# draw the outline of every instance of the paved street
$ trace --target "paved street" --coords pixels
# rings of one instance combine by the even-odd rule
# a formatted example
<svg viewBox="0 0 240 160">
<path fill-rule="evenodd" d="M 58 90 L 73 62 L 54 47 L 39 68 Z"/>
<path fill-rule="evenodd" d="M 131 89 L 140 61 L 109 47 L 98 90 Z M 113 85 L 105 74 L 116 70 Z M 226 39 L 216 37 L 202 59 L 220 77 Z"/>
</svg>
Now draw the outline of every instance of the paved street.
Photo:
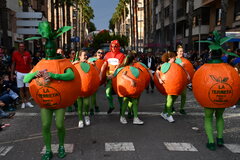
<svg viewBox="0 0 240 160">
<path fill-rule="evenodd" d="M 224 139 L 226 144 L 224 148 L 219 148 L 215 151 L 209 151 L 205 146 L 207 139 L 203 126 L 203 109 L 197 103 L 193 97 L 192 92 L 188 90 L 186 109 L 187 115 L 181 115 L 177 112 L 174 116 L 176 122 L 171 124 L 160 117 L 160 114 L 163 109 L 164 103 L 164 97 L 156 91 L 148 94 L 144 91 L 141 98 L 139 110 L 139 117 L 146 123 L 142 126 L 133 125 L 131 120 L 128 119 L 128 124 L 124 125 L 120 124 L 119 119 L 119 107 L 116 107 L 115 112 L 110 115 L 106 115 L 107 108 L 107 101 L 104 94 L 104 89 L 102 86 L 98 92 L 98 101 L 101 111 L 100 113 L 91 118 L 91 125 L 82 129 L 77 128 L 78 118 L 75 112 L 67 113 L 65 122 L 66 130 L 66 140 L 65 140 L 67 155 L 65 160 L 190 160 L 194 159 L 199 160 L 236 160 L 240 159 L 240 129 L 239 125 L 240 115 L 240 108 L 226 110 L 224 115 L 225 119 L 225 126 Z M 41 124 L 39 112 L 39 107 L 34 108 L 18 109 L 15 117 L 10 120 L 4 118 L 3 122 L 9 122 L 11 126 L 4 129 L 0 134 L 0 160 L 33 160 L 40 159 L 43 148 L 43 140 L 41 134 Z M 56 132 L 55 125 L 52 125 L 52 144 L 58 144 L 57 136 Z M 180 99 L 179 98 L 174 106 L 178 112 Z M 55 153 L 53 160 L 58 160 Z M 114 100 L 117 99 L 115 95 Z"/>
</svg>

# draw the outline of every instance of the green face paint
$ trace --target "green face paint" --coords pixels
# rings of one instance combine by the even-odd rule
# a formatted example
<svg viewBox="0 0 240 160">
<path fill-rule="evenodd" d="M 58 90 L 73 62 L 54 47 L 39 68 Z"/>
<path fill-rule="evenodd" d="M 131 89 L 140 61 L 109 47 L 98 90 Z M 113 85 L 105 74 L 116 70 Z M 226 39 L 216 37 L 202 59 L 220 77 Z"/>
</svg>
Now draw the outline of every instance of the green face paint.
<svg viewBox="0 0 240 160">
<path fill-rule="evenodd" d="M 56 55 L 56 43 L 54 41 L 48 40 L 45 45 L 45 49 L 46 57 L 55 57 Z"/>
</svg>

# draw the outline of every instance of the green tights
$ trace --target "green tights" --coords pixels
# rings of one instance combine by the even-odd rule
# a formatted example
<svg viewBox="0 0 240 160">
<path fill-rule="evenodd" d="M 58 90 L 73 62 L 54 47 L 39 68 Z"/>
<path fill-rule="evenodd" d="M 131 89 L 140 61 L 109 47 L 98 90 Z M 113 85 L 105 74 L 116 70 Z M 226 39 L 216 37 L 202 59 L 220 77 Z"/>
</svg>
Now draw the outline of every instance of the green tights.
<svg viewBox="0 0 240 160">
<path fill-rule="evenodd" d="M 225 109 L 226 108 L 204 108 L 205 114 L 204 120 L 205 128 L 206 133 L 208 138 L 208 143 L 214 143 L 213 132 L 213 115 L 215 111 L 216 122 L 217 136 L 217 138 L 223 138 L 224 121 L 223 117 L 223 113 Z"/>
<path fill-rule="evenodd" d="M 127 108 L 128 107 L 130 102 L 131 102 L 132 107 L 130 107 L 134 110 L 133 111 L 134 118 L 138 117 L 138 105 L 139 99 L 137 98 L 132 98 L 124 97 L 123 100 L 123 104 L 121 110 L 121 116 L 125 116 L 125 112 Z"/>
<path fill-rule="evenodd" d="M 113 101 L 112 93 L 113 91 L 112 84 L 112 80 L 107 80 L 106 89 L 106 96 L 108 100 L 109 104 L 110 109 L 111 108 L 114 108 Z M 123 99 L 122 97 L 118 97 L 119 105 L 120 103 L 120 109 L 122 107 Z"/>
<path fill-rule="evenodd" d="M 42 132 L 44 140 L 44 142 L 46 146 L 46 151 L 51 151 L 51 125 L 53 114 L 53 112 L 55 112 L 56 122 L 56 126 L 58 133 L 59 142 L 59 146 L 64 146 L 65 130 L 64 123 L 65 109 L 61 108 L 62 109 L 51 109 L 41 108 L 41 112 L 42 128 Z"/>
<path fill-rule="evenodd" d="M 165 107 L 163 112 L 166 113 L 168 113 L 168 116 L 172 115 L 172 107 L 174 103 L 178 96 L 176 95 L 167 95 Z"/>
<path fill-rule="evenodd" d="M 90 97 L 82 98 L 79 97 L 77 100 L 78 108 L 78 114 L 79 120 L 83 120 L 83 109 L 84 107 L 85 115 L 85 116 L 89 116 L 89 111 L 90 101 Z"/>
</svg>

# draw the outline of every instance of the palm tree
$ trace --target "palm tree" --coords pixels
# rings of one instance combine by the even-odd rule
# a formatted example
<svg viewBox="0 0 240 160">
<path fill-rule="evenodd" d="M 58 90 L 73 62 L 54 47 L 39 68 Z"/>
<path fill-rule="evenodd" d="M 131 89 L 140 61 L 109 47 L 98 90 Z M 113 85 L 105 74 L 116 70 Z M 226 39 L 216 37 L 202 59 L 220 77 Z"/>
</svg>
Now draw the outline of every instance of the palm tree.
<svg viewBox="0 0 240 160">
<path fill-rule="evenodd" d="M 174 28 L 173 24 L 174 26 L 173 21 L 173 0 L 170 0 L 169 11 L 169 34 L 170 46 L 169 50 L 171 50 L 172 51 L 174 47 L 173 46 L 174 43 L 173 42 L 174 38 L 173 40 L 174 32 Z"/>
<path fill-rule="evenodd" d="M 7 3 L 6 0 L 1 0 L 0 3 L 0 27 L 2 30 L 2 34 L 3 38 L 2 45 L 6 47 L 6 48 L 10 48 L 11 47 L 9 43 L 8 36 L 8 20 L 6 4 Z"/>
<path fill-rule="evenodd" d="M 189 5 L 188 3 L 189 7 L 188 20 L 189 35 L 188 33 L 188 50 L 192 50 L 193 46 L 192 39 L 192 32 L 193 18 L 194 3 L 194 2 L 193 0 L 190 0 L 188 1 Z"/>
<path fill-rule="evenodd" d="M 224 37 L 225 37 L 226 25 L 227 14 L 228 4 L 228 0 L 221 0 L 221 7 L 222 11 L 221 20 L 221 36 Z"/>
<path fill-rule="evenodd" d="M 54 12 L 55 14 L 54 9 L 54 0 L 51 0 L 51 26 L 54 31 L 55 25 L 54 21 L 55 23 L 55 17 Z"/>
<path fill-rule="evenodd" d="M 163 49 L 164 49 L 165 43 L 165 36 L 164 21 L 164 1 L 162 0 L 160 1 L 161 5 L 161 13 L 160 18 L 161 26 L 160 37 L 161 35 L 160 40 L 162 48 Z"/>
<path fill-rule="evenodd" d="M 77 0 L 77 4 L 80 8 L 80 39 L 84 40 L 85 39 L 85 35 L 84 34 L 88 24 L 90 23 L 90 20 L 94 18 L 94 12 L 91 6 L 90 5 L 90 0 Z"/>
</svg>

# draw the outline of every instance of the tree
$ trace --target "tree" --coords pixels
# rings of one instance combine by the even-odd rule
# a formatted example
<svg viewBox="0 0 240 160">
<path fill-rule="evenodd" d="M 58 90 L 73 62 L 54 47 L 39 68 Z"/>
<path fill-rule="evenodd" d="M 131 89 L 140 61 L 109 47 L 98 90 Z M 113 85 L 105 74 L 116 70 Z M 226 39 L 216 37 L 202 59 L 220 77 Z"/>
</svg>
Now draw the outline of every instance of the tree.
<svg viewBox="0 0 240 160">
<path fill-rule="evenodd" d="M 55 6 L 54 4 L 54 0 L 51 0 L 51 26 L 54 31 L 55 25 L 55 17 L 54 12 L 55 14 L 54 10 Z"/>
<path fill-rule="evenodd" d="M 189 5 L 188 20 L 188 27 L 189 31 L 188 38 L 188 50 L 192 50 L 193 49 L 192 36 L 192 32 L 193 18 L 194 3 L 194 2 L 193 0 L 189 0 L 188 2 L 189 4 L 187 5 Z"/>
<path fill-rule="evenodd" d="M 226 27 L 227 12 L 228 6 L 228 0 L 221 0 L 221 7 L 222 11 L 221 16 L 221 36 L 224 37 L 225 37 Z"/>
<path fill-rule="evenodd" d="M 90 21 L 88 25 L 88 30 L 89 32 L 96 31 L 96 27 L 94 23 Z"/>
<path fill-rule="evenodd" d="M 174 4 L 173 0 L 170 0 L 169 13 L 169 34 L 170 46 L 169 50 L 173 51 L 174 46 L 173 48 L 174 42 L 173 44 L 174 39 L 173 38 L 175 30 L 174 30 L 173 15 L 173 2 Z"/>
<path fill-rule="evenodd" d="M 160 34 L 161 32 L 160 37 L 161 35 L 160 40 L 162 48 L 163 49 L 164 49 L 165 43 L 165 36 L 164 21 L 164 1 L 160 1 L 161 5 L 161 13 L 160 17 L 161 27 Z"/>
</svg>

